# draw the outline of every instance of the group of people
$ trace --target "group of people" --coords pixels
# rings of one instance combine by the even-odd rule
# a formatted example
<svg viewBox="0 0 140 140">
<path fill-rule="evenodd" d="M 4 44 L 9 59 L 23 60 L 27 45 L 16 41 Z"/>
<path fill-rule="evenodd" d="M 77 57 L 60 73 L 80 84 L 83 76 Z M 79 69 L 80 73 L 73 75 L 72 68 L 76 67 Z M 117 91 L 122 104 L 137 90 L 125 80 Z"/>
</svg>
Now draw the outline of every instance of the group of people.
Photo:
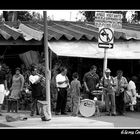
<svg viewBox="0 0 140 140">
<path fill-rule="evenodd" d="M 110 75 L 111 71 L 108 67 L 105 71 L 105 74 L 101 79 L 96 72 L 97 68 L 95 65 L 91 66 L 91 67 L 89 72 L 85 73 L 83 79 L 83 83 L 84 87 L 82 91 L 83 93 L 82 98 L 87 99 L 94 100 L 95 96 L 95 95 L 92 94 L 92 92 L 99 89 L 100 88 L 102 88 L 105 103 L 106 115 L 110 115 L 114 116 L 119 115 L 125 115 L 125 107 L 126 103 L 124 99 L 126 95 L 127 94 L 130 98 L 129 104 L 131 112 L 132 111 L 134 111 L 134 105 L 136 104 L 136 100 L 139 96 L 136 90 L 135 80 L 135 76 L 134 76 L 128 81 L 123 75 L 123 71 L 121 70 L 117 70 L 116 76 L 114 77 Z M 78 113 L 81 95 L 81 89 L 82 87 L 80 82 L 78 79 L 78 73 L 76 72 L 72 74 L 73 79 L 70 83 L 67 76 L 67 68 L 63 67 L 62 68 L 60 73 L 56 75 L 56 84 L 58 92 L 56 108 L 56 115 L 62 114 L 66 114 L 65 110 L 67 99 L 67 94 L 70 93 L 71 97 L 72 115 L 77 117 Z"/>
<path fill-rule="evenodd" d="M 30 81 L 30 86 L 31 88 L 29 89 L 27 84 L 25 80 L 26 80 L 23 74 L 21 74 L 21 68 L 17 67 L 15 70 L 15 72 L 12 77 L 12 81 L 10 86 L 8 86 L 7 74 L 6 73 L 2 68 L 2 66 L 4 65 L 0 64 L 0 115 L 2 115 L 2 106 L 4 102 L 5 96 L 7 96 L 10 100 L 8 101 L 11 107 L 12 105 L 13 107 L 13 101 L 17 100 L 21 100 L 21 97 L 23 92 L 30 93 L 30 94 L 33 93 L 31 96 L 32 97 L 31 100 L 31 115 L 33 114 L 36 106 L 36 99 L 34 98 L 40 99 L 38 98 L 43 98 L 43 95 L 41 91 L 42 91 L 42 87 L 40 86 L 41 87 L 37 86 L 41 84 L 36 84 L 34 87 L 33 83 L 34 81 L 32 80 L 32 76 L 35 72 L 35 69 L 31 69 L 31 73 L 29 77 L 28 76 L 29 83 Z M 7 91 L 10 94 L 6 95 Z M 31 90 L 32 92 L 28 91 Z M 16 110 L 15 110 L 16 112 L 18 111 Z M 38 111 L 37 114 L 39 114 Z"/>
<path fill-rule="evenodd" d="M 90 71 L 84 74 L 83 81 L 83 87 L 80 81 L 78 80 L 79 76 L 80 75 L 76 72 L 75 71 L 72 75 L 73 80 L 70 82 L 68 77 L 67 74 L 68 71 L 66 67 L 61 67 L 60 69 L 60 73 L 56 74 L 55 78 L 55 82 L 57 91 L 57 98 L 55 112 L 56 115 L 62 114 L 63 115 L 67 114 L 66 111 L 67 98 L 68 94 L 69 93 L 71 97 L 72 115 L 71 113 L 72 116 L 76 116 L 78 115 L 81 95 L 83 99 L 87 99 L 94 100 L 95 96 L 91 93 L 95 90 L 99 89 L 99 87 L 102 87 L 104 98 L 106 110 L 106 115 L 110 115 L 115 116 L 118 114 L 120 115 L 124 115 L 125 111 L 125 104 L 124 97 L 126 93 L 130 96 L 131 100 L 130 104 L 130 110 L 134 111 L 134 106 L 136 103 L 136 97 L 137 99 L 138 95 L 136 92 L 135 78 L 134 76 L 128 81 L 123 75 L 123 71 L 118 69 L 116 77 L 111 76 L 111 69 L 107 68 L 103 77 L 101 79 L 99 76 L 96 72 L 97 72 L 97 68 L 94 64 L 92 67 L 91 65 Z M 22 69 L 18 68 L 15 69 L 15 73 L 12 78 L 12 84 L 10 88 L 8 89 L 6 77 L 6 74 L 1 70 L 2 66 L 1 64 L 0 67 L 0 116 L 1 114 L 1 108 L 3 103 L 4 97 L 4 91 L 10 90 L 10 94 L 9 98 L 18 100 L 20 97 L 20 92 L 24 91 L 25 80 L 24 76 L 21 74 L 21 70 Z M 46 100 L 45 91 L 41 84 L 41 79 L 42 81 L 43 76 L 39 75 L 36 67 L 33 67 L 29 76 L 28 75 L 29 84 L 30 82 L 32 100 L 31 103 L 31 116 L 34 116 L 35 112 L 38 116 L 39 112 L 37 105 L 38 100 L 42 101 Z M 82 95 L 81 93 L 82 90 Z"/>
<path fill-rule="evenodd" d="M 106 107 L 107 115 L 111 115 L 110 114 L 114 116 L 119 115 L 125 115 L 125 109 L 126 103 L 129 106 L 131 111 L 134 111 L 134 105 L 136 105 L 137 99 L 139 96 L 136 90 L 136 83 L 135 85 L 136 80 L 135 76 L 132 76 L 128 81 L 123 75 L 123 71 L 121 70 L 117 70 L 116 77 L 109 76 L 111 72 L 110 69 L 106 69 L 105 74 L 105 76 L 101 79 L 101 83 L 103 87 L 103 91 L 105 99 L 105 103 Z M 110 102 L 111 104 L 111 112 L 110 109 Z M 126 98 L 127 95 L 127 100 Z M 129 101 L 128 99 L 129 97 Z"/>
<path fill-rule="evenodd" d="M 17 100 L 18 98 L 19 100 L 19 92 L 23 90 L 24 82 L 24 78 L 20 73 L 20 68 L 16 68 L 15 73 L 12 78 L 12 84 L 10 88 L 8 89 L 7 79 L 6 78 L 6 73 L 2 70 L 2 66 L 0 63 L 0 115 L 2 115 L 1 113 L 3 101 L 4 101 L 5 93 L 8 93 L 6 92 L 10 91 L 10 95 L 9 98 Z"/>
</svg>

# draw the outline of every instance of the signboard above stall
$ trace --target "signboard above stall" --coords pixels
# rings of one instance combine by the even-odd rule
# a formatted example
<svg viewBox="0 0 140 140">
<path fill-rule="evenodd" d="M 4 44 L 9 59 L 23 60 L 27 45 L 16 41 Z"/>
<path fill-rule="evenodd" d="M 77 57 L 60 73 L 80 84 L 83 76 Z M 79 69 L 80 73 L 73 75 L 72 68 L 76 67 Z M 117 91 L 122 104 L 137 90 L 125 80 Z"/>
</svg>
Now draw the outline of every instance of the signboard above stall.
<svg viewBox="0 0 140 140">
<path fill-rule="evenodd" d="M 100 27 L 114 28 L 121 29 L 122 27 L 122 16 L 123 18 L 122 14 L 111 13 L 101 12 L 95 12 L 95 26 L 99 28 Z"/>
</svg>

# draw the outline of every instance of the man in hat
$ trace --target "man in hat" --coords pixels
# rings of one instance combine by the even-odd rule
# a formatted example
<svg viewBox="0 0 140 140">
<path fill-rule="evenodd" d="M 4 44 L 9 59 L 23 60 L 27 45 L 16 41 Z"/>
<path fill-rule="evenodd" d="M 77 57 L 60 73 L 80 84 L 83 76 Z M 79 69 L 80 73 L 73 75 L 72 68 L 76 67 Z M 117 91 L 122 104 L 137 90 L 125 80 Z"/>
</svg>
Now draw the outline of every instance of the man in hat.
<svg viewBox="0 0 140 140">
<path fill-rule="evenodd" d="M 107 113 L 105 114 L 108 115 L 116 116 L 115 99 L 114 84 L 114 80 L 112 76 L 110 76 L 111 71 L 110 70 L 108 67 L 105 71 L 105 73 L 104 77 L 101 78 L 101 84 L 103 87 L 103 91 L 105 99 L 105 104 Z M 111 112 L 110 109 L 110 102 L 111 104 Z"/>
</svg>

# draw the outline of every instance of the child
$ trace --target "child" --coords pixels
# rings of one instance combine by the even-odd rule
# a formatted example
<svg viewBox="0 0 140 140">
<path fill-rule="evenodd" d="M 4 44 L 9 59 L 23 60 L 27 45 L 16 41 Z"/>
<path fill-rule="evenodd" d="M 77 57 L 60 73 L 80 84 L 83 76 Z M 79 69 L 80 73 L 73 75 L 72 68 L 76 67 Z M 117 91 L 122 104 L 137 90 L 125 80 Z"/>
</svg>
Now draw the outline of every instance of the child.
<svg viewBox="0 0 140 140">
<path fill-rule="evenodd" d="M 80 99 L 80 91 L 81 85 L 79 80 L 78 79 L 79 77 L 77 72 L 73 73 L 72 79 L 73 77 L 73 79 L 70 86 L 70 91 L 72 103 L 72 116 L 77 116 L 78 114 Z"/>
</svg>

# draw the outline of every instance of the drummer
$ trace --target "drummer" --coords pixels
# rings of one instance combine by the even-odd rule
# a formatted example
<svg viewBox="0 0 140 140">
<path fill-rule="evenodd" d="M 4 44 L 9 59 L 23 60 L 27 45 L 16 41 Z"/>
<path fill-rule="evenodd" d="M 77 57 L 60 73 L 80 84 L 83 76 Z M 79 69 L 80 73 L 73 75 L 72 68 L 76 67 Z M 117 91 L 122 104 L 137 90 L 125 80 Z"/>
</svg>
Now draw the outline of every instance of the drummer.
<svg viewBox="0 0 140 140">
<path fill-rule="evenodd" d="M 84 95 L 85 93 L 85 98 L 87 98 L 93 100 L 94 96 L 90 93 L 95 90 L 96 90 L 97 86 L 98 88 L 99 82 L 99 77 L 97 73 L 96 74 L 97 68 L 95 65 L 92 65 L 89 72 L 85 73 L 85 74 L 83 78 L 84 85 L 85 89 L 84 87 L 85 90 Z"/>
</svg>

